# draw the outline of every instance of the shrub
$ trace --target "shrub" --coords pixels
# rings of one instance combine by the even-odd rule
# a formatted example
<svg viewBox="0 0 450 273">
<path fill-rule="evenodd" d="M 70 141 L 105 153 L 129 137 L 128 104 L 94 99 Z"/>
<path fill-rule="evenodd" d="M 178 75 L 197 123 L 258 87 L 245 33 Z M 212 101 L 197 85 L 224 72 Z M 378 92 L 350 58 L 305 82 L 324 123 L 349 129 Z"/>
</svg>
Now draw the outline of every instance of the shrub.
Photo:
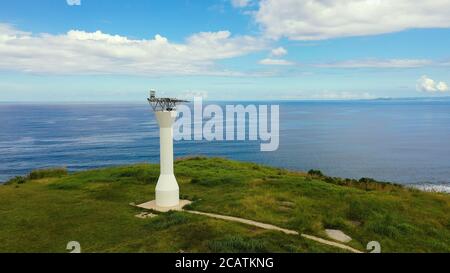
<svg viewBox="0 0 450 273">
<path fill-rule="evenodd" d="M 362 183 L 376 183 L 377 181 L 375 179 L 371 178 L 364 177 L 360 179 L 359 182 Z"/>
<path fill-rule="evenodd" d="M 308 175 L 313 176 L 321 177 L 325 176 L 323 174 L 320 170 L 316 170 L 312 169 L 308 171 Z"/>
<path fill-rule="evenodd" d="M 328 183 L 334 184 L 338 184 L 339 180 L 339 179 L 332 177 L 328 177 L 328 176 L 324 178 L 324 181 Z"/>
<path fill-rule="evenodd" d="M 68 173 L 66 168 L 53 168 L 49 169 L 45 169 L 35 170 L 31 172 L 28 176 L 28 179 L 31 180 L 35 180 L 39 179 L 48 178 L 59 177 L 67 175 Z"/>
<path fill-rule="evenodd" d="M 23 184 L 27 182 L 27 181 L 26 177 L 21 176 L 17 176 L 13 178 L 4 183 L 4 185 L 19 184 Z"/>
</svg>

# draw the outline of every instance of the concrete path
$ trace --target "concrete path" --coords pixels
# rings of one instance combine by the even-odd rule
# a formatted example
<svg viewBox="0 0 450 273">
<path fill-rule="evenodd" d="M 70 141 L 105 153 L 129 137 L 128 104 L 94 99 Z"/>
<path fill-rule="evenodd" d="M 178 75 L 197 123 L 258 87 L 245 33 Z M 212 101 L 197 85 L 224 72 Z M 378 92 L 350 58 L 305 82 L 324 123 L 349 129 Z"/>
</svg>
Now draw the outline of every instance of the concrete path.
<svg viewBox="0 0 450 273">
<path fill-rule="evenodd" d="M 201 212 L 197 211 L 185 210 L 183 211 L 194 214 L 202 215 L 214 218 L 226 220 L 231 221 L 238 222 L 270 230 L 275 230 L 283 232 L 287 234 L 296 235 L 300 235 L 297 231 L 285 229 L 272 225 L 251 220 L 235 217 L 216 214 L 210 213 Z"/>
<path fill-rule="evenodd" d="M 247 219 L 235 217 L 203 212 L 198 211 L 186 210 L 182 210 L 184 211 L 193 214 L 201 215 L 219 219 L 237 222 L 246 224 L 269 230 L 273 230 L 280 231 L 286 234 L 295 235 L 299 235 L 297 231 L 281 228 L 276 226 Z M 315 241 L 319 243 L 335 247 L 349 251 L 355 253 L 364 253 L 360 251 L 344 244 L 339 243 L 332 241 L 326 240 L 319 237 L 314 236 L 305 234 L 300 234 L 304 238 Z"/>
<path fill-rule="evenodd" d="M 280 231 L 286 234 L 293 235 L 300 235 L 305 238 L 311 240 L 315 241 L 319 243 L 335 247 L 356 253 L 364 253 L 360 251 L 344 244 L 339 243 L 332 241 L 326 240 L 322 238 L 310 235 L 304 234 L 299 234 L 297 231 L 286 229 L 269 224 L 264 223 L 242 218 L 211 213 L 189 210 L 185 210 L 181 208 L 188 203 L 183 203 L 183 206 L 177 206 L 177 208 L 171 208 L 168 210 L 177 210 L 182 211 L 193 214 L 201 215 L 214 218 L 219 219 L 241 223 L 258 227 L 263 229 Z M 138 207 L 146 209 L 155 210 L 154 200 L 153 202 L 148 202 L 137 206 Z M 157 210 L 162 212 L 169 211 L 166 209 L 162 210 Z M 136 206 L 133 202 L 129 204 L 133 206 Z"/>
</svg>

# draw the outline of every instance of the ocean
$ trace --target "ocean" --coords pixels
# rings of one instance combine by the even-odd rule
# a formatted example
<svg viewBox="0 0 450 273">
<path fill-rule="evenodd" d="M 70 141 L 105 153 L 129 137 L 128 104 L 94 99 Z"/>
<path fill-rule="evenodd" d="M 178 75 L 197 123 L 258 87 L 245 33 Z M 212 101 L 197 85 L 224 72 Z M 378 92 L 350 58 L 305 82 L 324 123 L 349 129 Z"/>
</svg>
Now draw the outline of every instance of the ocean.
<svg viewBox="0 0 450 273">
<path fill-rule="evenodd" d="M 351 178 L 371 177 L 378 180 L 410 185 L 422 188 L 450 192 L 450 99 L 393 99 L 387 100 L 329 101 L 233 102 L 229 104 L 278 104 L 280 108 L 280 148 L 273 152 L 261 152 L 259 141 L 175 141 L 175 156 L 203 155 L 249 161 L 296 170 L 318 169 L 327 175 Z M 145 100 L 141 103 L 104 103 L 24 104 L 0 103 L 0 181 L 6 181 L 14 176 L 25 175 L 33 169 L 64 166 L 73 171 L 143 162 L 157 163 L 159 159 L 159 142 L 158 127 L 150 107 Z"/>
</svg>

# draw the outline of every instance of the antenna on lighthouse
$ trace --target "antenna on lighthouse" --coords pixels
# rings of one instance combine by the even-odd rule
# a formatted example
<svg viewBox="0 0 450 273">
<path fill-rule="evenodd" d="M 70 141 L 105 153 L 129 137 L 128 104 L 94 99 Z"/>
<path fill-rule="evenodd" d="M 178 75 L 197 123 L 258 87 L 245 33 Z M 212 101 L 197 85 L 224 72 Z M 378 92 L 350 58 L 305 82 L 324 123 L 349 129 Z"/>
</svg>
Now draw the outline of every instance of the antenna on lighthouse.
<svg viewBox="0 0 450 273">
<path fill-rule="evenodd" d="M 160 111 L 176 111 L 176 105 L 181 103 L 185 103 L 189 101 L 172 98 L 157 98 L 156 95 L 156 91 L 154 90 L 150 90 L 150 95 L 148 99 L 149 102 L 155 112 Z"/>
<path fill-rule="evenodd" d="M 173 124 L 177 115 L 176 108 L 177 104 L 188 102 L 188 101 L 171 98 L 156 98 L 156 90 L 151 90 L 148 101 L 155 113 L 160 129 L 160 173 L 155 192 L 156 200 L 148 203 L 151 209 L 166 208 L 176 207 L 180 206 L 179 193 L 179 187 L 174 174 L 173 157 Z M 145 203 L 142 207 L 147 208 Z M 188 201 L 184 201 L 185 204 L 190 202 Z"/>
</svg>

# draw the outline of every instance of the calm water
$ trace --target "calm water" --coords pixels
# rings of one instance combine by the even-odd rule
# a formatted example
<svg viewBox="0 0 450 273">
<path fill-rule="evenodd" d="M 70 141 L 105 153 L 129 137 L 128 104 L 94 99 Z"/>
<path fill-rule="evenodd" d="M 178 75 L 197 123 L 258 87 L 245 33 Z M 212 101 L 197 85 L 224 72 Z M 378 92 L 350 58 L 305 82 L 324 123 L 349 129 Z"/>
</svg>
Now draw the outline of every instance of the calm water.
<svg viewBox="0 0 450 273">
<path fill-rule="evenodd" d="M 175 143 L 175 156 L 199 155 L 219 156 L 300 170 L 319 169 L 328 175 L 353 178 L 370 177 L 380 180 L 409 184 L 436 186 L 443 190 L 450 190 L 450 100 L 393 100 L 387 101 L 292 102 L 279 102 L 281 114 L 280 149 L 275 152 L 259 152 L 259 142 L 191 142 L 183 141 Z M 143 162 L 158 162 L 159 150 L 158 130 L 154 117 L 147 104 L 70 104 L 58 105 L 0 104 L 0 182 L 17 175 L 24 175 L 32 169 L 66 165 L 72 171 L 115 165 Z"/>
</svg>

